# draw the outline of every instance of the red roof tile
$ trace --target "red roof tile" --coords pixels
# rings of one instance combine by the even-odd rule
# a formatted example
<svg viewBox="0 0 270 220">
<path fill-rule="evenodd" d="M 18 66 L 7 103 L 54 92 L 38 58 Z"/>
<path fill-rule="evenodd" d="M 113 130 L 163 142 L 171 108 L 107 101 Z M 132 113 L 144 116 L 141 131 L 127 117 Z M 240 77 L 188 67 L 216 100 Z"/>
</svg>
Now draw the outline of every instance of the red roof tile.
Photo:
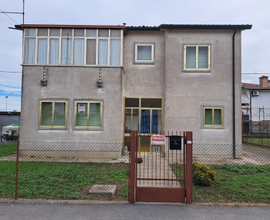
<svg viewBox="0 0 270 220">
<path fill-rule="evenodd" d="M 243 83 L 242 84 L 242 88 L 253 90 L 251 89 L 258 89 L 263 90 L 261 89 L 269 90 L 270 88 L 270 86 L 264 88 L 260 87 L 261 86 L 257 84 Z"/>
</svg>

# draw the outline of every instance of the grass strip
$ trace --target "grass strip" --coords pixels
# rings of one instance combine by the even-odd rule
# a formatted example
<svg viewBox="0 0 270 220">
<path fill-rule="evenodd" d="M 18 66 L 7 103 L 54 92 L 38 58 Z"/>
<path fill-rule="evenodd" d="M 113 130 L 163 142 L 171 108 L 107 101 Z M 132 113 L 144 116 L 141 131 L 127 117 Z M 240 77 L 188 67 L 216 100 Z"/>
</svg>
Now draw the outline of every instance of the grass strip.
<svg viewBox="0 0 270 220">
<path fill-rule="evenodd" d="M 4 157 L 10 155 L 15 154 L 15 152 L 17 149 L 17 142 L 13 142 L 13 143 L 0 144 L 0 157 Z"/>
<path fill-rule="evenodd" d="M 258 144 L 270 145 L 270 138 L 265 138 L 261 139 L 261 138 L 250 137 L 248 138 L 244 138 L 244 142 L 245 141 Z"/>
<path fill-rule="evenodd" d="M 234 202 L 257 203 L 265 203 L 270 204 L 270 164 L 266 165 L 231 165 L 225 164 L 223 165 L 210 165 L 211 169 L 217 172 L 216 179 L 215 183 L 209 187 L 201 186 L 193 186 L 193 202 Z M 180 175 L 176 171 L 180 169 L 173 168 L 175 175 Z M 177 166 L 174 163 L 174 167 L 180 167 L 179 163 Z"/>
<path fill-rule="evenodd" d="M 125 200 L 128 195 L 127 189 L 128 189 L 128 164 L 89 163 L 77 163 L 45 162 L 30 162 L 20 161 L 19 167 L 18 197 L 25 198 L 35 198 L 58 199 L 98 199 L 105 200 L 110 199 Z M 0 161 L 0 197 L 14 197 L 15 181 L 15 175 L 16 161 Z M 107 196 L 97 195 L 101 198 L 97 198 L 94 196 L 88 196 L 88 190 L 95 184 L 111 184 L 116 185 L 118 189 L 113 199 Z"/>
</svg>

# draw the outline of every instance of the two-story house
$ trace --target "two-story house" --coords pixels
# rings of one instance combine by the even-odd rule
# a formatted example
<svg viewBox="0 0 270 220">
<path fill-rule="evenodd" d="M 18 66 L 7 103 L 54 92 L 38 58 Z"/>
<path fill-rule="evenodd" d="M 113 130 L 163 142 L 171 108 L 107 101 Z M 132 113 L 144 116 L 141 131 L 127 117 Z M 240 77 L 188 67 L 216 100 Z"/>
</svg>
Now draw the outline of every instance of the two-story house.
<svg viewBox="0 0 270 220">
<path fill-rule="evenodd" d="M 251 25 L 170 25 L 164 24 L 152 27 L 140 26 L 104 26 L 82 25 L 47 25 L 25 24 L 16 27 L 23 30 L 23 63 L 21 131 L 21 142 L 38 142 L 47 143 L 47 150 L 87 150 L 79 147 L 74 143 L 119 143 L 119 145 L 107 145 L 106 150 L 118 155 L 123 145 L 128 145 L 130 141 L 130 130 L 135 130 L 143 134 L 162 134 L 166 132 L 193 131 L 194 143 L 211 144 L 218 144 L 222 143 L 234 145 L 241 144 L 241 30 L 251 29 Z M 151 151 L 150 138 L 139 138 L 139 146 L 142 150 L 147 152 Z M 222 153 L 232 155 L 232 147 L 227 147 Z M 73 143 L 67 149 L 67 145 L 55 146 L 54 142 L 61 143 Z M 22 153 L 30 147 L 26 144 L 21 147 Z M 212 147 L 208 153 L 218 153 Z M 101 145 L 96 145 L 95 150 L 101 150 Z M 241 146 L 237 149 L 241 154 Z M 32 146 L 31 150 L 37 150 Z"/>
</svg>

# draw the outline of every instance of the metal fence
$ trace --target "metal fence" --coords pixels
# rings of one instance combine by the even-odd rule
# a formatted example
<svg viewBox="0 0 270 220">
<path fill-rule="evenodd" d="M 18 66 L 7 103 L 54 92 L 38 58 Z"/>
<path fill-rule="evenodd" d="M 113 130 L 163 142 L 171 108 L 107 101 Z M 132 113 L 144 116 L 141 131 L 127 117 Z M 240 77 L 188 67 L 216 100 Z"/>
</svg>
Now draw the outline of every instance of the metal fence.
<svg viewBox="0 0 270 220">
<path fill-rule="evenodd" d="M 120 143 L 59 142 L 43 142 L 21 141 L 20 142 L 0 143 L 0 198 L 19 198 L 75 200 L 73 199 L 88 200 L 111 201 L 128 201 L 129 195 L 129 155 L 128 146 L 124 146 Z M 193 201 L 198 202 L 241 202 L 270 203 L 270 144 L 257 144 L 249 142 L 236 146 L 236 160 L 233 156 L 232 144 L 203 144 L 195 140 L 193 146 L 193 162 L 207 165 L 217 173 L 215 183 L 209 187 L 199 186 L 193 186 Z M 168 165 L 171 167 L 175 166 L 175 161 L 170 160 Z M 17 147 L 19 147 L 19 154 L 17 154 Z"/>
<path fill-rule="evenodd" d="M 15 198 L 54 199 L 81 199 L 105 201 L 128 201 L 129 169 L 129 157 L 127 149 L 120 143 L 61 142 L 38 142 L 18 141 L 18 145 L 16 142 L 10 143 L 5 143 L 0 145 L 0 183 L 0 197 Z M 18 155 L 18 173 L 16 181 L 16 160 Z M 16 151 L 17 145 L 19 148 L 19 155 Z"/>
</svg>

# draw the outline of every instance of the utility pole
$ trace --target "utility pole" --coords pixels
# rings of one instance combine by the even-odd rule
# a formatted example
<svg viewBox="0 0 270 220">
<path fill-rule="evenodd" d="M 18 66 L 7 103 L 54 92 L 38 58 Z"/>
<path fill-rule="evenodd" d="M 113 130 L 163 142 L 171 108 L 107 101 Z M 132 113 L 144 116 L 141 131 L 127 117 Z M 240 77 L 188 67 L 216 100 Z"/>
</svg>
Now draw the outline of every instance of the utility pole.
<svg viewBox="0 0 270 220">
<path fill-rule="evenodd" d="M 6 100 L 6 112 L 7 110 L 7 102 L 8 96 L 5 96 Z"/>
<path fill-rule="evenodd" d="M 24 14 L 25 6 L 25 0 L 23 0 L 23 12 L 7 12 L 1 11 L 1 13 L 8 14 L 22 14 L 23 16 L 23 25 L 24 23 L 24 18 L 25 12 Z"/>
</svg>

